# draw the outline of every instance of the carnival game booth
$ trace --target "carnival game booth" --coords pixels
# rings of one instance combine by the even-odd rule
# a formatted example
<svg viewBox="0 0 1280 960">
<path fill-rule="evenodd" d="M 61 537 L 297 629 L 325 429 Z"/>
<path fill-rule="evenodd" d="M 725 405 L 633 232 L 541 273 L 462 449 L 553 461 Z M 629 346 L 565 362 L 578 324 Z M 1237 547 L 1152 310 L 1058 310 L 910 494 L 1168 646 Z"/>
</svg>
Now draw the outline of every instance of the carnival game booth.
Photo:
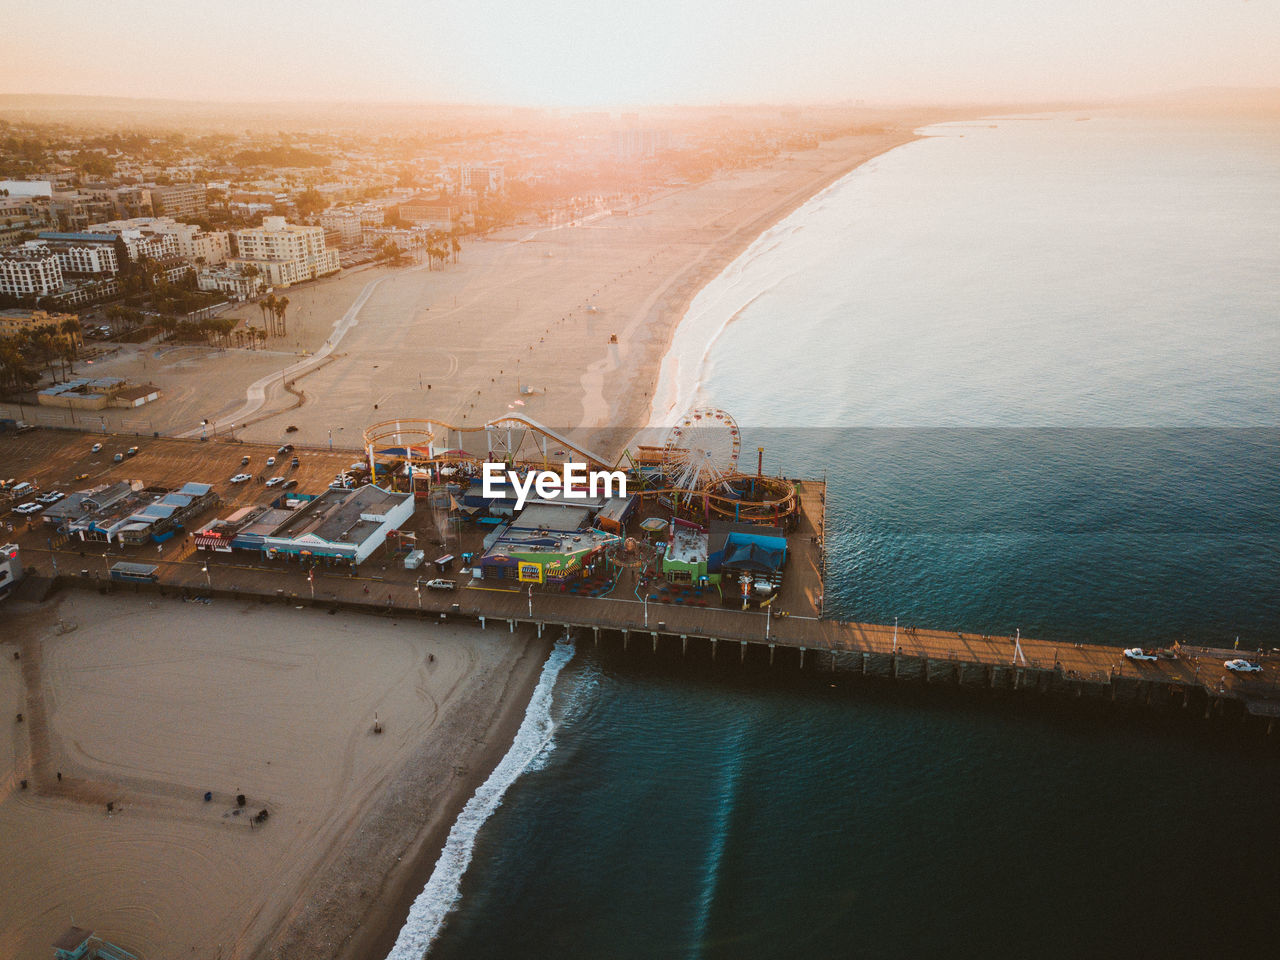
<svg viewBox="0 0 1280 960">
<path fill-rule="evenodd" d="M 591 528 L 591 523 L 600 505 L 582 506 L 565 502 L 545 501 L 529 505 L 514 519 L 485 538 L 485 551 L 479 562 L 482 579 L 521 583 L 562 584 L 571 579 L 591 574 L 597 564 L 605 562 L 605 548 L 619 541 L 619 536 Z"/>
<path fill-rule="evenodd" d="M 722 596 L 725 604 L 763 604 L 771 601 L 781 587 L 787 555 L 787 544 L 784 531 L 780 528 L 744 523 L 712 522 L 708 539 L 708 571 L 720 575 Z"/>
</svg>

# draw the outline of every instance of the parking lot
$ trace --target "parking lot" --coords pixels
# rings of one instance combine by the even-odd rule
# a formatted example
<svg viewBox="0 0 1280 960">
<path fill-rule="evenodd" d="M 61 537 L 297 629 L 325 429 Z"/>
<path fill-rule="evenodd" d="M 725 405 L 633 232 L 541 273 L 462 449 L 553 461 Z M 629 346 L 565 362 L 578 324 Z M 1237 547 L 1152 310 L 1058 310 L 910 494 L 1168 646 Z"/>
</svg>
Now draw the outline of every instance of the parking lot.
<svg viewBox="0 0 1280 960">
<path fill-rule="evenodd" d="M 145 486 L 175 488 L 188 481 L 212 484 L 225 504 L 245 505 L 269 499 L 274 490 L 264 489 L 269 479 L 296 480 L 298 492 L 316 494 L 325 489 L 338 472 L 359 458 L 358 451 L 298 449 L 278 455 L 278 447 L 236 442 L 143 438 L 133 435 L 111 435 L 42 429 L 20 434 L 0 434 L 0 481 L 32 484 L 30 493 L 16 498 L 0 492 L 0 513 L 16 533 L 45 526 L 38 511 L 26 516 L 14 510 L 52 492 L 68 493 L 122 480 L 139 481 Z M 231 483 L 232 476 L 244 473 L 251 478 L 243 483 Z M 298 457 L 298 467 L 292 467 L 292 457 Z M 137 453 L 131 456 L 127 452 L 136 447 Z"/>
</svg>

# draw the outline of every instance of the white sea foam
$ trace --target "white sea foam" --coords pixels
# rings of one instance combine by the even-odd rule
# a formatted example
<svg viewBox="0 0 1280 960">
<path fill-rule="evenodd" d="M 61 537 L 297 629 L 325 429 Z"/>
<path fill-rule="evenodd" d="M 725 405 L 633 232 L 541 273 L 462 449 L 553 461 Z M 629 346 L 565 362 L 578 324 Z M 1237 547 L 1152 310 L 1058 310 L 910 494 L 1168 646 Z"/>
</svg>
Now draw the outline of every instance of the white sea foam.
<svg viewBox="0 0 1280 960">
<path fill-rule="evenodd" d="M 790 277 L 795 270 L 771 255 L 785 249 L 788 241 L 803 230 L 814 210 L 824 210 L 828 197 L 858 171 L 855 170 L 824 189 L 755 239 L 749 247 L 695 295 L 677 327 L 669 350 L 663 357 L 650 411 L 649 427 L 669 427 L 696 404 L 709 372 L 710 353 L 724 331 L 747 307 Z"/>
<path fill-rule="evenodd" d="M 512 746 L 495 769 L 467 803 L 451 830 L 430 878 L 410 909 L 408 917 L 387 960 L 423 960 L 460 895 L 460 882 L 470 863 L 479 830 L 499 806 L 507 789 L 552 746 L 556 726 L 551 713 L 553 688 L 560 673 L 575 653 L 572 643 L 558 643 L 546 662 Z"/>
</svg>

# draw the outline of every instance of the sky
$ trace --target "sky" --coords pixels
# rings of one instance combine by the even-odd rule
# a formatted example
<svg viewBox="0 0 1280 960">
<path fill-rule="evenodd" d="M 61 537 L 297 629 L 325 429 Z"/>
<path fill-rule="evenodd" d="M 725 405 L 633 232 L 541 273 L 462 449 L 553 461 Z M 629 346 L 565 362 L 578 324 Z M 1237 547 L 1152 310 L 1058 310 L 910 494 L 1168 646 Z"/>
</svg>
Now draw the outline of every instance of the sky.
<svg viewBox="0 0 1280 960">
<path fill-rule="evenodd" d="M 1280 4 L 1273 0 L 633 0 L 222 0 L 202 3 L 144 0 L 0 0 L 0 31 L 7 39 L 0 62 L 0 93 L 62 93 L 207 100 L 378 100 L 521 104 L 560 107 L 641 104 L 744 102 L 1045 100 L 1155 94 L 1194 87 L 1280 86 Z"/>
</svg>

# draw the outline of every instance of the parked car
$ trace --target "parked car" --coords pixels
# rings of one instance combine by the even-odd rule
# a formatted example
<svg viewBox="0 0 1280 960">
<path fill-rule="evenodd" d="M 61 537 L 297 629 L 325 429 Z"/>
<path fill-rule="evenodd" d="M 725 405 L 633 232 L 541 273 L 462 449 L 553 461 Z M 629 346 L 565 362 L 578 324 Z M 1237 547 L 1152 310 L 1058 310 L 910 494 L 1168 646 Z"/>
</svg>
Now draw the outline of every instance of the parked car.
<svg viewBox="0 0 1280 960">
<path fill-rule="evenodd" d="M 251 458 L 247 455 L 243 456 L 240 462 L 242 466 L 249 465 Z"/>
<path fill-rule="evenodd" d="M 251 479 L 251 475 L 244 473 L 240 473 L 233 476 L 230 480 L 231 483 L 238 484 L 247 482 Z"/>
<path fill-rule="evenodd" d="M 274 456 L 268 458 L 266 462 L 266 466 L 270 467 L 274 466 L 276 462 L 276 458 Z"/>
<path fill-rule="evenodd" d="M 51 491 L 39 497 L 36 500 L 42 504 L 49 505 L 56 503 L 65 497 L 64 493 L 57 491 Z"/>
<path fill-rule="evenodd" d="M 429 589 L 445 591 L 450 591 L 456 589 L 456 581 L 445 579 L 431 579 L 424 585 Z"/>
<path fill-rule="evenodd" d="M 285 481 L 282 485 L 282 489 L 295 489 L 298 485 L 298 480 L 294 479 L 290 479 Z"/>
<path fill-rule="evenodd" d="M 44 505 L 36 502 L 26 502 L 13 509 L 15 513 L 27 515 L 37 513 L 44 509 Z"/>
<path fill-rule="evenodd" d="M 1155 661 L 1159 658 L 1153 653 L 1146 652 L 1141 648 L 1136 647 L 1123 650 L 1125 658 L 1136 661 Z"/>
<path fill-rule="evenodd" d="M 99 442 L 94 444 L 91 448 L 91 453 L 99 453 L 102 449 L 103 444 Z"/>
<path fill-rule="evenodd" d="M 113 458 L 113 462 L 118 463 L 123 462 L 124 458 L 124 453 L 116 453 Z"/>
<path fill-rule="evenodd" d="M 1235 659 L 1224 662 L 1225 668 L 1234 672 L 1243 673 L 1256 673 L 1262 671 L 1262 665 L 1243 659 Z"/>
<path fill-rule="evenodd" d="M 131 457 L 136 456 L 139 451 L 139 448 L 135 446 L 129 448 L 126 452 L 126 457 Z"/>
<path fill-rule="evenodd" d="M 300 460 L 298 456 L 293 456 L 291 462 L 291 468 L 298 468 L 300 465 Z"/>
<path fill-rule="evenodd" d="M 284 478 L 277 476 L 269 479 L 265 482 L 267 487 L 274 487 L 284 483 Z"/>
<path fill-rule="evenodd" d="M 294 450 L 294 445 L 287 443 L 279 447 L 277 451 L 278 454 L 282 455 L 290 453 Z"/>
</svg>

